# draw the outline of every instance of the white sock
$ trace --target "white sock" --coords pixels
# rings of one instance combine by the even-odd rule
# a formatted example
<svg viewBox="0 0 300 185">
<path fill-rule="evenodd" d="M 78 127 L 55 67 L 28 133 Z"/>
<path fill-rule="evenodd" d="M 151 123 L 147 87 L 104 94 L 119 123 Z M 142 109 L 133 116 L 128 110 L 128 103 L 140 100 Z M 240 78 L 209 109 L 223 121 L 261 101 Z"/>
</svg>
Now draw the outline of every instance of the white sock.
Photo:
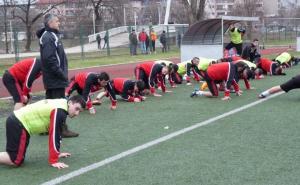
<svg viewBox="0 0 300 185">
<path fill-rule="evenodd" d="M 263 95 L 265 97 L 269 96 L 270 94 L 268 90 L 261 93 L 261 95 Z"/>
<path fill-rule="evenodd" d="M 204 91 L 202 91 L 198 90 L 197 92 L 196 90 L 196 94 L 199 96 L 203 96 L 204 95 Z"/>
</svg>

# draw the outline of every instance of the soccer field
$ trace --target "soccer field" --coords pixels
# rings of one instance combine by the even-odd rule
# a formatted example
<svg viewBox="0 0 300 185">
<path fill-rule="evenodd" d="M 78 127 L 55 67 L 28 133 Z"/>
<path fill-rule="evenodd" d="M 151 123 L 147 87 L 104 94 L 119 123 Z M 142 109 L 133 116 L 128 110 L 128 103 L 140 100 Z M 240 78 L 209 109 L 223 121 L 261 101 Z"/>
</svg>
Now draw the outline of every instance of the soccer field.
<svg viewBox="0 0 300 185">
<path fill-rule="evenodd" d="M 197 85 L 191 86 L 182 85 L 160 98 L 150 97 L 144 102 L 135 104 L 119 101 L 117 110 L 113 111 L 109 110 L 110 102 L 108 98 L 101 106 L 97 107 L 97 114 L 91 117 L 86 110 L 79 117 L 69 121 L 70 129 L 80 133 L 79 138 L 63 139 L 61 152 L 70 152 L 72 157 L 60 160 L 69 165 L 69 168 L 60 170 L 51 167 L 47 164 L 48 154 L 48 138 L 44 136 L 32 136 L 29 145 L 24 165 L 19 168 L 0 166 L 0 184 L 40 184 L 45 183 L 54 184 L 60 180 L 66 180 L 61 184 L 80 185 L 84 184 L 115 185 L 194 185 L 233 184 L 240 185 L 267 184 L 278 185 L 299 184 L 300 162 L 300 130 L 298 118 L 300 95 L 298 89 L 266 100 L 257 100 L 258 93 L 270 87 L 284 82 L 299 73 L 300 65 L 287 70 L 287 76 L 269 76 L 264 79 L 251 81 L 256 90 L 245 90 L 244 83 L 240 81 L 241 88 L 244 92 L 240 98 L 232 94 L 232 101 L 224 102 L 220 98 L 224 95 L 220 92 L 220 97 L 211 99 L 203 97 L 189 98 L 190 94 Z M 0 147 L 3 151 L 5 147 L 5 119 L 2 118 L 0 128 Z M 197 124 L 197 127 L 190 127 Z M 182 129 L 189 128 L 189 131 Z"/>
</svg>

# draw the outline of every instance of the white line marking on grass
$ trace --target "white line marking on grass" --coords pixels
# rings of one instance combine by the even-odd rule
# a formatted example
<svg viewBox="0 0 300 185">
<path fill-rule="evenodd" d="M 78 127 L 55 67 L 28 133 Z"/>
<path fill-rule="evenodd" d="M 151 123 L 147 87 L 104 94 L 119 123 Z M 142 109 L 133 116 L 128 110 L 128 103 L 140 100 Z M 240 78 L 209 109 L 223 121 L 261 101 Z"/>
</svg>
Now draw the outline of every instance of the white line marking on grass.
<svg viewBox="0 0 300 185">
<path fill-rule="evenodd" d="M 156 145 L 188 132 L 200 127 L 207 125 L 221 119 L 239 112 L 254 106 L 268 100 L 284 93 L 285 92 L 281 92 L 273 95 L 267 98 L 258 100 L 249 104 L 243 106 L 230 111 L 202 122 L 193 125 L 169 134 L 160 138 L 154 140 L 128 150 L 121 153 L 92 164 L 69 173 L 65 175 L 61 176 L 49 181 L 43 183 L 40 185 L 55 185 L 63 182 L 83 174 L 113 162 L 120 159 L 125 158 L 125 157 L 143 150 L 155 145 Z"/>
</svg>

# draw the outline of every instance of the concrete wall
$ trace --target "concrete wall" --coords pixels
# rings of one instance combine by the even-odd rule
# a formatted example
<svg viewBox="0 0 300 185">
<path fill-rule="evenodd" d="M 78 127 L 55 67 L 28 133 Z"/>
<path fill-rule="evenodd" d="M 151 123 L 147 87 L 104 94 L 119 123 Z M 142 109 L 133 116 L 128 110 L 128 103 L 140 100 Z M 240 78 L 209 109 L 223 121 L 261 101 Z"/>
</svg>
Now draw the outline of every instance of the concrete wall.
<svg viewBox="0 0 300 185">
<path fill-rule="evenodd" d="M 222 58 L 223 56 L 223 49 L 222 45 L 181 45 L 181 61 L 189 60 L 197 56 L 197 57 L 212 58 Z"/>
</svg>

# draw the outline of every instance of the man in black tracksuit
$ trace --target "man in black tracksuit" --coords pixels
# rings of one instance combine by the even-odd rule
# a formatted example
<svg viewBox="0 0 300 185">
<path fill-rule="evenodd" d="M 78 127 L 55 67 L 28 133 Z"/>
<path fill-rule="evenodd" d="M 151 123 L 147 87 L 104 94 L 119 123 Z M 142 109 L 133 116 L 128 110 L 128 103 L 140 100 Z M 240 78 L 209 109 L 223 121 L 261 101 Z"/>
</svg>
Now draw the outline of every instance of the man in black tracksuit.
<svg viewBox="0 0 300 185">
<path fill-rule="evenodd" d="M 51 14 L 47 14 L 44 18 L 45 27 L 40 30 L 38 30 L 37 35 L 39 39 L 41 60 L 42 64 L 41 68 L 42 68 L 43 81 L 46 92 L 46 99 L 52 99 L 65 98 L 65 89 L 68 85 L 68 63 L 66 55 L 64 50 L 63 45 L 59 37 L 59 27 L 60 23 L 58 17 Z M 67 129 L 67 124 L 64 128 L 61 136 L 68 137 L 77 137 L 79 134 L 72 132 Z"/>
</svg>

